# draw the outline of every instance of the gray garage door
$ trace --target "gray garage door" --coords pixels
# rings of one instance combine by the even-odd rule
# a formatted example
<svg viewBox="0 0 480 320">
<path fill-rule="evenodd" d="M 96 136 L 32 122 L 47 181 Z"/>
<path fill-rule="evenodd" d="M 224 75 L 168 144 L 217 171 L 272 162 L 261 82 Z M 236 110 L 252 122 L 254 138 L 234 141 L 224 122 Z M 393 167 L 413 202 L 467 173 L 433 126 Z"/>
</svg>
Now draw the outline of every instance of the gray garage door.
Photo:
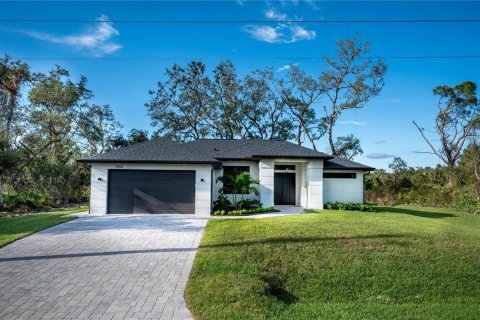
<svg viewBox="0 0 480 320">
<path fill-rule="evenodd" d="M 147 170 L 109 170 L 108 195 L 108 213 L 117 214 L 148 213 L 156 214 L 167 213 L 172 213 L 191 214 L 195 213 L 195 171 L 169 171 Z"/>
</svg>

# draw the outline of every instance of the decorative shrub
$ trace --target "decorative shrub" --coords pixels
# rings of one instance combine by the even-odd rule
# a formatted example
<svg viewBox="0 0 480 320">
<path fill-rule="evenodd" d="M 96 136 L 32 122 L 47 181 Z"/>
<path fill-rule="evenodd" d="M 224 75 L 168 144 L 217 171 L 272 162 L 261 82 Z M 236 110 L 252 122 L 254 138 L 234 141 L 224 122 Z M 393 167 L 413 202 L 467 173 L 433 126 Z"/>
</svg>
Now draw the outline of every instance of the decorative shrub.
<svg viewBox="0 0 480 320">
<path fill-rule="evenodd" d="M 375 212 L 376 210 L 374 206 L 375 205 L 363 203 L 357 204 L 359 203 L 348 203 L 336 202 L 334 203 L 328 203 L 324 204 L 324 209 L 333 210 L 355 211 L 371 212 Z"/>
<path fill-rule="evenodd" d="M 262 203 L 259 200 L 255 199 L 246 199 L 239 201 L 238 206 L 241 209 L 253 209 L 260 208 L 262 207 Z"/>
<path fill-rule="evenodd" d="M 220 193 L 217 198 L 217 200 L 215 200 L 213 204 L 214 204 L 213 210 L 215 211 L 219 211 L 223 210 L 228 211 L 233 209 L 233 206 L 229 199 L 224 195 Z"/>
<path fill-rule="evenodd" d="M 258 208 L 248 209 L 232 210 L 228 211 L 224 210 L 217 210 L 213 212 L 213 215 L 238 215 L 255 214 L 260 213 L 273 212 L 277 211 L 274 207 L 260 208 L 262 207 Z"/>
</svg>

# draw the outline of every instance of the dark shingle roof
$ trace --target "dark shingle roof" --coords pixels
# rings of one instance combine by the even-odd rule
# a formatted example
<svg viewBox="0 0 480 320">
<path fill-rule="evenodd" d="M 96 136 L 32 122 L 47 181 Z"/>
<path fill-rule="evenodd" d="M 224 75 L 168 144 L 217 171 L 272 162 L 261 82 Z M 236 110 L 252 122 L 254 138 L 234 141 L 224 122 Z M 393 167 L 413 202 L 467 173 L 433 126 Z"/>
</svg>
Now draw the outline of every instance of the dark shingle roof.
<svg viewBox="0 0 480 320">
<path fill-rule="evenodd" d="M 249 140 L 245 139 L 241 140 L 204 139 L 203 139 L 199 139 L 185 144 L 195 150 L 206 153 L 212 157 L 218 159 L 253 159 L 274 157 L 285 158 L 313 158 L 326 159 L 332 157 L 324 153 L 315 151 L 311 149 L 297 145 L 288 141 L 255 139 Z"/>
<path fill-rule="evenodd" d="M 333 159 L 330 159 L 324 162 L 324 169 L 356 169 L 361 170 L 372 171 L 376 169 L 353 161 L 352 161 L 338 157 L 334 157 Z"/>
<path fill-rule="evenodd" d="M 161 138 L 125 147 L 114 151 L 93 156 L 89 158 L 78 160 L 81 162 L 121 162 L 156 163 L 205 163 L 220 164 L 217 160 L 204 153 L 193 150 L 186 145 L 165 138 Z"/>
<path fill-rule="evenodd" d="M 373 170 L 375 169 L 362 164 L 336 157 L 304 147 L 295 144 L 287 141 L 273 140 L 262 140 L 258 139 L 250 140 L 245 139 L 239 140 L 201 139 L 186 143 L 179 143 L 166 138 L 160 138 L 126 147 L 110 152 L 93 156 L 89 158 L 78 160 L 81 162 L 121 162 L 144 163 L 204 163 L 220 165 L 220 160 L 256 160 L 260 158 L 290 158 L 321 159 L 325 159 L 325 169 L 348 169 Z"/>
</svg>

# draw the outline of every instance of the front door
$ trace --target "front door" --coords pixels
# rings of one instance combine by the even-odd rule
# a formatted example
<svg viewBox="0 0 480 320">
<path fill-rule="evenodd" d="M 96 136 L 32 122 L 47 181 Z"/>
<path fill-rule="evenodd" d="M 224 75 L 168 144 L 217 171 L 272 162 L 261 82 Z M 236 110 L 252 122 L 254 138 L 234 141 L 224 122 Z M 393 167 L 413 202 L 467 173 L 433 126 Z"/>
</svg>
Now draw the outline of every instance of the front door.
<svg viewBox="0 0 480 320">
<path fill-rule="evenodd" d="M 295 205 L 295 173 L 274 173 L 274 201 L 275 205 Z"/>
</svg>

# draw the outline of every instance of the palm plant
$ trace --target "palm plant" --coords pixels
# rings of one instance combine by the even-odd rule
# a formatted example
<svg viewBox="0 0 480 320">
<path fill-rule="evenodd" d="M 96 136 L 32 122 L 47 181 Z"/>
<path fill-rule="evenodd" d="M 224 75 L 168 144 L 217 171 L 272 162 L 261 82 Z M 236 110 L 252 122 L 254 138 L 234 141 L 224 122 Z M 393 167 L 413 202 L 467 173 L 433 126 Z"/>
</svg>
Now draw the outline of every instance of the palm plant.
<svg viewBox="0 0 480 320">
<path fill-rule="evenodd" d="M 218 191 L 223 194 L 226 193 L 231 193 L 233 197 L 233 205 L 235 210 L 239 209 L 237 204 L 242 203 L 245 194 L 253 193 L 258 196 L 260 194 L 258 189 L 254 185 L 261 183 L 259 180 L 255 179 L 247 172 L 243 172 L 237 175 L 225 175 L 217 178 L 217 181 L 223 182 L 223 187 Z M 237 201 L 238 194 L 240 197 L 240 201 Z"/>
</svg>

